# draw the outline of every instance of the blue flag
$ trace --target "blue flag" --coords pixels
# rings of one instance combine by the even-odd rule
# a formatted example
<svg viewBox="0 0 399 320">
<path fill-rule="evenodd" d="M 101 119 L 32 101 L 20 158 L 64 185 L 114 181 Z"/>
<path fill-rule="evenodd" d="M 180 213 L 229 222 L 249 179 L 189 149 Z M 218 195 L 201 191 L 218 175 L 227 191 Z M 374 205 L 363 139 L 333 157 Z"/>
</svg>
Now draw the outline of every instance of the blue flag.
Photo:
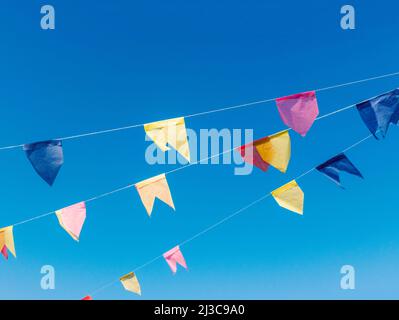
<svg viewBox="0 0 399 320">
<path fill-rule="evenodd" d="M 356 176 L 363 178 L 362 174 L 360 172 L 346 156 L 343 152 L 322 164 L 316 167 L 317 170 L 330 178 L 340 186 L 342 187 L 340 181 L 340 172 L 343 171 Z"/>
<path fill-rule="evenodd" d="M 392 90 L 394 91 L 389 92 L 367 101 L 360 103 L 356 105 L 362 119 L 370 131 L 376 139 L 378 139 L 377 134 L 380 131 L 383 138 L 385 137 L 390 123 L 394 124 L 398 124 L 399 118 L 399 89 Z"/>
<path fill-rule="evenodd" d="M 35 170 L 43 180 L 44 180 L 51 186 L 52 186 L 63 163 L 63 155 L 62 142 L 57 140 L 49 140 L 51 141 L 46 141 L 29 144 L 24 145 L 23 149 L 32 165 Z"/>
</svg>

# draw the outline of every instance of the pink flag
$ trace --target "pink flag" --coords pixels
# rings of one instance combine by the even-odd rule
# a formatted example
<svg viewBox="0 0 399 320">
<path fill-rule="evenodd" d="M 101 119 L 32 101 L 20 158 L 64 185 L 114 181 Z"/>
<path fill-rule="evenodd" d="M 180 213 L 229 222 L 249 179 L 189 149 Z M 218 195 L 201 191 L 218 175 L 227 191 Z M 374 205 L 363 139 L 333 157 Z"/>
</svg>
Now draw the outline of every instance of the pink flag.
<svg viewBox="0 0 399 320">
<path fill-rule="evenodd" d="M 0 251 L 2 255 L 3 255 L 6 260 L 8 260 L 8 256 L 7 247 L 4 245 L 1 251 Z"/>
<path fill-rule="evenodd" d="M 306 92 L 276 99 L 276 103 L 281 117 L 284 123 L 302 136 L 306 135 L 319 113 L 317 101 L 315 91 Z"/>
<path fill-rule="evenodd" d="M 241 146 L 238 150 L 240 153 L 245 162 L 257 167 L 263 171 L 267 171 L 269 167 L 269 164 L 263 160 L 253 143 L 252 142 L 248 144 Z"/>
<path fill-rule="evenodd" d="M 56 211 L 57 216 L 60 224 L 68 233 L 74 240 L 78 241 L 84 223 L 86 218 L 86 206 L 84 201 L 80 203 L 76 204 L 60 210 Z"/>
<path fill-rule="evenodd" d="M 177 246 L 163 255 L 166 261 L 174 274 L 176 273 L 177 269 L 177 264 L 179 264 L 186 269 L 187 269 L 186 261 L 185 260 L 181 251 L 180 250 L 179 246 Z"/>
</svg>

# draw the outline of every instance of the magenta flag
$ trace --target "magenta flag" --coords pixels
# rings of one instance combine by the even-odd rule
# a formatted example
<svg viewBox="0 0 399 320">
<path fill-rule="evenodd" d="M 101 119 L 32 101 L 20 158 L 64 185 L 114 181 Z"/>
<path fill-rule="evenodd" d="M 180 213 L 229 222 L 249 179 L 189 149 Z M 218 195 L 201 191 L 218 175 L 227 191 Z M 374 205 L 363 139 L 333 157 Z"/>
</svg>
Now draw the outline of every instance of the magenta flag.
<svg viewBox="0 0 399 320">
<path fill-rule="evenodd" d="M 2 255 L 3 255 L 6 260 L 8 260 L 8 256 L 7 247 L 4 245 L 1 251 L 0 251 Z"/>
<path fill-rule="evenodd" d="M 237 148 L 245 162 L 257 167 L 263 171 L 265 172 L 269 169 L 269 164 L 263 160 L 261 156 L 254 145 L 253 146 L 253 142 L 250 143 Z"/>
<path fill-rule="evenodd" d="M 177 246 L 163 255 L 166 261 L 174 274 L 177 272 L 177 263 L 186 269 L 187 269 L 186 261 L 185 260 L 179 246 Z"/>
<path fill-rule="evenodd" d="M 304 137 L 307 133 L 313 124 L 319 113 L 318 105 L 315 91 L 308 92 L 297 94 L 276 99 L 276 103 L 281 117 L 284 123 L 298 133 Z"/>
</svg>

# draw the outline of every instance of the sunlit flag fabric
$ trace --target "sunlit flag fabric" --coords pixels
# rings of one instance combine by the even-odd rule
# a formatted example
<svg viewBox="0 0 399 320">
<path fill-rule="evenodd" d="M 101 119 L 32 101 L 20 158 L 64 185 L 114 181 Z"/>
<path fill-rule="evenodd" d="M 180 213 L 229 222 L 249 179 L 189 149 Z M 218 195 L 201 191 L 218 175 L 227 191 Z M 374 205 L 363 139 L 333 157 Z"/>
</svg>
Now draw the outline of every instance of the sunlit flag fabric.
<svg viewBox="0 0 399 320">
<path fill-rule="evenodd" d="M 264 171 L 266 171 L 270 165 L 284 173 L 286 172 L 290 160 L 291 152 L 291 144 L 288 130 L 260 139 L 238 148 L 238 150 L 245 161 L 259 168 Z"/>
<path fill-rule="evenodd" d="M 279 205 L 284 208 L 299 214 L 303 215 L 304 197 L 304 193 L 300 188 L 295 180 L 292 181 L 277 189 L 272 192 L 272 195 Z"/>
<path fill-rule="evenodd" d="M 138 183 L 135 186 L 138 192 L 144 206 L 149 216 L 151 216 L 155 200 L 157 198 L 169 205 L 169 206 L 175 210 L 175 208 L 172 197 L 167 180 L 165 174 L 159 175 Z"/>
<path fill-rule="evenodd" d="M 14 257 L 16 257 L 16 253 L 15 249 L 13 233 L 13 226 L 11 226 L 4 228 L 0 229 L 0 251 L 2 255 L 3 255 L 5 259 L 8 259 L 8 254 L 7 250 L 11 252 L 12 253 Z"/>
<path fill-rule="evenodd" d="M 295 131 L 299 133 L 300 135 L 305 136 L 313 124 L 319 113 L 318 105 L 315 91 L 312 91 L 288 96 L 276 99 L 276 103 L 281 117 L 284 123 Z"/>
<path fill-rule="evenodd" d="M 35 170 L 43 180 L 44 180 L 51 186 L 52 186 L 58 174 L 60 169 L 63 164 L 63 153 L 62 142 L 58 140 L 51 140 L 49 141 L 45 141 L 29 144 L 25 144 L 23 148 L 30 162 Z"/>
<path fill-rule="evenodd" d="M 183 117 L 177 118 L 155 122 L 144 125 L 145 132 L 163 152 L 170 150 L 170 146 L 172 147 L 179 153 L 188 161 L 190 162 L 190 152 L 185 123 L 185 121 Z"/>
<path fill-rule="evenodd" d="M 167 263 L 171 269 L 174 274 L 177 272 L 177 263 L 186 269 L 187 269 L 187 265 L 179 246 L 176 246 L 176 247 L 167 252 L 163 255 Z"/>
<path fill-rule="evenodd" d="M 56 211 L 56 215 L 62 228 L 66 229 L 65 230 L 74 240 L 79 241 L 80 234 L 84 223 L 86 218 L 86 206 L 85 202 L 81 202 L 74 205 L 64 208 L 60 210 Z"/>
<path fill-rule="evenodd" d="M 377 133 L 381 132 L 382 137 L 385 137 L 390 123 L 397 125 L 399 120 L 399 88 L 392 91 L 381 95 L 375 98 L 366 101 L 361 103 L 356 106 L 359 113 L 363 121 L 373 135 L 378 139 Z"/>
<path fill-rule="evenodd" d="M 141 295 L 141 288 L 138 280 L 134 272 L 132 272 L 120 278 L 120 280 L 125 290 Z"/>
<path fill-rule="evenodd" d="M 318 171 L 324 174 L 331 179 L 340 186 L 342 187 L 340 180 L 340 172 L 343 171 L 356 176 L 363 178 L 361 173 L 347 157 L 344 153 L 342 153 L 330 159 L 324 163 L 316 167 Z"/>
<path fill-rule="evenodd" d="M 84 300 L 89 301 L 94 299 L 90 296 L 87 296 L 83 298 L 80 300 Z"/>
</svg>

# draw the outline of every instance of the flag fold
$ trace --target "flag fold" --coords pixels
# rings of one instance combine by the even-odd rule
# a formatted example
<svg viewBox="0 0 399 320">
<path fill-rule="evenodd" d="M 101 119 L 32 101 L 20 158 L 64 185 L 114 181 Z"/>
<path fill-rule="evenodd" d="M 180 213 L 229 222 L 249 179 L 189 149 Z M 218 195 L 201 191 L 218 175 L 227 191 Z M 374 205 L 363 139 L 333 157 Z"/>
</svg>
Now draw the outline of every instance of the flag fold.
<svg viewBox="0 0 399 320">
<path fill-rule="evenodd" d="M 187 265 L 179 246 L 176 246 L 176 247 L 167 252 L 163 255 L 167 263 L 174 274 L 177 272 L 177 263 L 186 269 L 187 269 Z"/>
<path fill-rule="evenodd" d="M 134 272 L 132 272 L 120 278 L 120 280 L 125 290 L 135 293 L 141 296 L 141 288 L 138 280 L 137 277 Z"/>
<path fill-rule="evenodd" d="M 279 205 L 284 208 L 288 210 L 292 211 L 301 215 L 303 214 L 304 198 L 304 194 L 303 192 L 295 180 L 292 181 L 273 191 L 272 195 Z"/>
<path fill-rule="evenodd" d="M 81 202 L 76 204 L 59 210 L 55 212 L 56 215 L 61 226 L 74 240 L 79 241 L 80 234 L 84 224 L 86 217 L 86 206 L 85 202 Z"/>
</svg>

